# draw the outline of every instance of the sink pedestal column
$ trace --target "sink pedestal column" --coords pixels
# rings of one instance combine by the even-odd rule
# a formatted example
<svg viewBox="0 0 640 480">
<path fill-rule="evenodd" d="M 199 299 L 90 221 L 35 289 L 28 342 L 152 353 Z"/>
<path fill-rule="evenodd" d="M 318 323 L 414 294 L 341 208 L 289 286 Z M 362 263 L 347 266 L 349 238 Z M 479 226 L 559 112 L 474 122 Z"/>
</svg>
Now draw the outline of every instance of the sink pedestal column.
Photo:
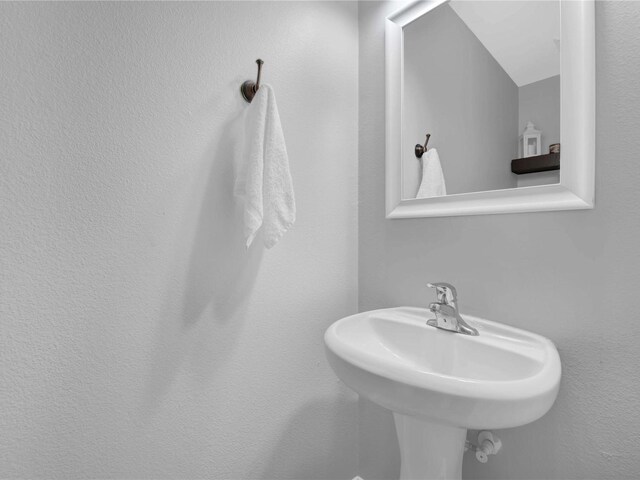
<svg viewBox="0 0 640 480">
<path fill-rule="evenodd" d="M 467 429 L 440 424 L 393 412 L 401 455 L 401 469 L 400 480 L 461 480 L 462 464 Z"/>
</svg>

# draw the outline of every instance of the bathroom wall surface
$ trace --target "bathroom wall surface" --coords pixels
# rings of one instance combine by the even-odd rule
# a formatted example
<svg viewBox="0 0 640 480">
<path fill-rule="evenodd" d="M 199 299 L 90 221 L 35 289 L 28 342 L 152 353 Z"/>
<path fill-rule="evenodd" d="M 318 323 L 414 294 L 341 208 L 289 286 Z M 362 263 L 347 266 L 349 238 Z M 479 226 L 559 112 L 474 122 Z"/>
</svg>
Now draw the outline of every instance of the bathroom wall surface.
<svg viewBox="0 0 640 480">
<path fill-rule="evenodd" d="M 637 479 L 640 474 L 640 412 L 637 407 L 640 396 L 640 370 L 638 364 L 640 325 L 636 320 L 640 306 L 640 251 L 637 244 L 640 233 L 640 172 L 638 165 L 640 150 L 636 134 L 640 127 L 640 97 L 637 79 L 640 75 L 639 42 L 640 2 L 596 2 L 597 117 L 596 196 L 594 210 L 559 212 L 398 220 L 386 220 L 384 204 L 384 17 L 403 5 L 397 2 L 361 2 L 359 8 L 360 36 L 359 239 L 359 310 L 405 305 L 427 306 L 433 295 L 425 286 L 428 281 L 451 281 L 458 289 L 462 311 L 540 333 L 555 342 L 564 365 L 559 397 L 548 414 L 530 425 L 497 432 L 503 441 L 503 450 L 483 466 L 468 454 L 463 467 L 464 479 Z M 391 414 L 361 399 L 360 421 L 360 473 L 366 480 L 394 478 L 399 473 L 399 454 Z"/>
<path fill-rule="evenodd" d="M 0 324 L 0 478 L 106 478 L 351 479 L 357 471 L 357 398 L 339 383 L 324 359 L 323 332 L 331 322 L 357 310 L 357 4 L 350 2 L 191 2 L 165 3 L 129 2 L 29 3 L 0 3 Z M 274 87 L 287 144 L 298 207 L 297 223 L 272 250 L 264 251 L 257 243 L 246 251 L 241 234 L 239 203 L 233 199 L 234 166 L 245 104 L 238 91 L 242 81 L 255 78 L 257 57 L 264 59 L 263 80 Z"/>
<path fill-rule="evenodd" d="M 549 149 L 549 144 L 560 143 L 560 76 L 556 75 L 518 88 L 518 135 L 522 134 L 528 122 L 532 121 L 538 129 L 542 131 L 541 147 L 543 153 L 547 153 Z"/>
<path fill-rule="evenodd" d="M 424 143 L 425 133 L 431 133 L 429 146 L 437 149 L 441 161 L 448 194 L 452 194 L 510 188 L 516 187 L 516 176 L 510 171 L 510 162 L 517 154 L 518 88 L 511 78 L 453 9 L 445 3 L 405 27 L 404 44 L 404 55 L 403 156 L 403 198 L 415 198 L 422 175 L 422 162 L 414 156 L 415 143 Z M 469 104 L 473 104 L 477 107 L 470 111 Z"/>
<path fill-rule="evenodd" d="M 542 153 L 549 153 L 549 144 L 560 143 L 560 76 L 556 75 L 518 88 L 519 115 L 518 130 L 519 136 L 524 131 L 528 122 L 532 121 L 538 129 L 542 131 L 541 145 Z M 519 187 L 559 183 L 560 177 L 560 171 L 549 171 L 536 173 L 517 175 L 517 187 Z"/>
</svg>

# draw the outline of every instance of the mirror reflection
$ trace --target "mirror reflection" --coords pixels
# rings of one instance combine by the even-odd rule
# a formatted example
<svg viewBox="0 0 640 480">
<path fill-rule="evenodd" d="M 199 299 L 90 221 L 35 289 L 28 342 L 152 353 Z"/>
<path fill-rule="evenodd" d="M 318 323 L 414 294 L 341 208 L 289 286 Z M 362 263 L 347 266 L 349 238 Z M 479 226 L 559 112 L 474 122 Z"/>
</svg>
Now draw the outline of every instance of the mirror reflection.
<svg viewBox="0 0 640 480">
<path fill-rule="evenodd" d="M 560 160 L 560 1 L 509 1 L 453 0 L 438 6 L 404 28 L 404 57 L 402 131 L 402 199 L 418 198 L 559 183 Z"/>
</svg>

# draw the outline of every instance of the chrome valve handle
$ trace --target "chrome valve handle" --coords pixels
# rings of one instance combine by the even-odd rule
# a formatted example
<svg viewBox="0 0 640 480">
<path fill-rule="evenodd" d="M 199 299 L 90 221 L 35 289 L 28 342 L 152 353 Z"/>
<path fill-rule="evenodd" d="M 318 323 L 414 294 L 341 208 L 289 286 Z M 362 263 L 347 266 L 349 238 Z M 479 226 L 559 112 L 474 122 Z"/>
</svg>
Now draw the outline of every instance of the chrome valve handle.
<svg viewBox="0 0 640 480">
<path fill-rule="evenodd" d="M 457 300 L 457 291 L 454 286 L 448 283 L 444 282 L 436 282 L 434 283 L 429 283 L 426 285 L 430 288 L 435 288 L 437 293 L 438 302 L 443 303 L 448 305 L 455 304 Z"/>
</svg>

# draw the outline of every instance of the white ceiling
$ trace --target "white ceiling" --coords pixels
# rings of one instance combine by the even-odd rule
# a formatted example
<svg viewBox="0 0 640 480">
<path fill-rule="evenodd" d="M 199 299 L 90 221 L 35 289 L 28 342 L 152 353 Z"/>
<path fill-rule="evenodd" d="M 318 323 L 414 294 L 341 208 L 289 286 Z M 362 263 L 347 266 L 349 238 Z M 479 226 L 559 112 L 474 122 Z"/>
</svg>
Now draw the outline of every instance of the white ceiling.
<svg viewBox="0 0 640 480">
<path fill-rule="evenodd" d="M 560 9 L 559 0 L 530 1 L 526 0 L 452 0 L 449 4 L 518 86 L 525 85 L 560 74 Z"/>
</svg>

